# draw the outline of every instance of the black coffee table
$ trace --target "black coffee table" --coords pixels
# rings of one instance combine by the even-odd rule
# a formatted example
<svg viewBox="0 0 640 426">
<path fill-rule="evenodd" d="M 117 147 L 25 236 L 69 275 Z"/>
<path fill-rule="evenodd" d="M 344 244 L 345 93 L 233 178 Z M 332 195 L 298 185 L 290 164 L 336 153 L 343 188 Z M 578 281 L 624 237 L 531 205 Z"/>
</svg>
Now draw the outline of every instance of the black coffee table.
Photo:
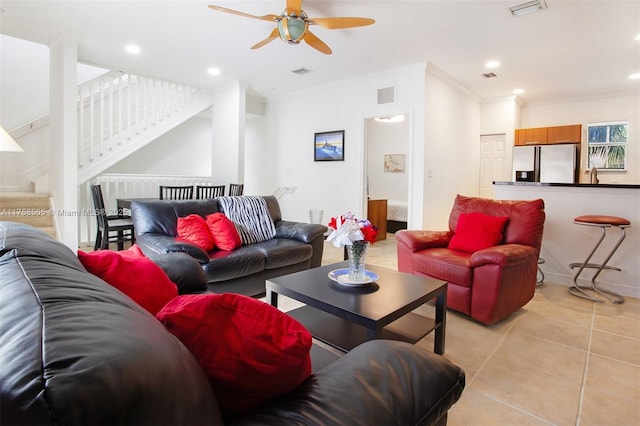
<svg viewBox="0 0 640 426">
<path fill-rule="evenodd" d="M 447 282 L 436 279 L 399 272 L 385 268 L 367 265 L 366 269 L 376 273 L 379 277 L 378 282 L 359 287 L 352 287 L 337 283 L 328 278 L 328 273 L 335 269 L 348 267 L 348 262 L 342 262 L 266 280 L 267 302 L 276 307 L 278 306 L 278 293 L 303 303 L 305 306 L 286 312 L 303 324 L 315 338 L 344 351 L 348 351 L 367 340 L 382 339 L 400 340 L 415 343 L 435 329 L 434 353 L 445 354 L 446 305 Z M 410 312 L 434 298 L 436 307 L 435 319 Z"/>
</svg>

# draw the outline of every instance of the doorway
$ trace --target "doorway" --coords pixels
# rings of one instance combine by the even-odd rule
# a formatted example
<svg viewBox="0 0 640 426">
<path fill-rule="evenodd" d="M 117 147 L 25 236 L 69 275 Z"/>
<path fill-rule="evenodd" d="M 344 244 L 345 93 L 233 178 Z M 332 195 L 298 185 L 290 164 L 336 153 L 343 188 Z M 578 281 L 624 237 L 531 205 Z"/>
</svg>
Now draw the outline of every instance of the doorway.
<svg viewBox="0 0 640 426">
<path fill-rule="evenodd" d="M 507 169 L 506 146 L 506 136 L 503 132 L 502 134 L 489 134 L 480 136 L 480 156 L 479 179 L 479 196 L 486 198 L 493 198 L 493 182 L 507 180 L 511 178 L 506 178 Z"/>
<path fill-rule="evenodd" d="M 379 228 L 379 239 L 386 238 L 386 232 L 393 233 L 398 230 L 407 228 L 409 196 L 409 173 L 408 166 L 410 162 L 409 156 L 410 150 L 410 116 L 407 112 L 395 115 L 388 115 L 366 119 L 365 158 L 365 191 L 368 219 Z"/>
</svg>

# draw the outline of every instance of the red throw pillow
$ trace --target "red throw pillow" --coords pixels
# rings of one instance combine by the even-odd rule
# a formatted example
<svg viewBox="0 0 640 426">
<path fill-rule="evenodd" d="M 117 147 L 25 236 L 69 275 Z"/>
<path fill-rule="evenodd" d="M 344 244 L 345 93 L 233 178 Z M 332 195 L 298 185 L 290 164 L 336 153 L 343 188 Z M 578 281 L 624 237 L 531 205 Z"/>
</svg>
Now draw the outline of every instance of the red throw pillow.
<svg viewBox="0 0 640 426">
<path fill-rule="evenodd" d="M 477 212 L 460 214 L 454 235 L 449 242 L 448 248 L 472 253 L 483 249 L 497 245 L 501 242 L 505 225 L 509 217 L 490 216 Z"/>
<path fill-rule="evenodd" d="M 205 219 L 201 216 L 196 214 L 191 214 L 185 217 L 179 217 L 177 221 L 177 229 L 178 237 L 191 243 L 197 246 L 206 252 L 212 251 L 215 247 L 215 243 Z"/>
<path fill-rule="evenodd" d="M 179 294 L 177 287 L 168 277 L 162 269 L 151 260 L 143 255 L 136 245 L 130 249 L 119 252 L 104 250 L 89 252 L 78 251 L 78 258 L 88 271 L 97 276 L 124 293 L 149 312 L 154 315 L 168 302 Z"/>
<path fill-rule="evenodd" d="M 192 353 L 200 363 L 212 383 L 220 407 L 225 416 L 251 409 L 271 398 L 284 394 L 296 388 L 311 374 L 310 350 L 312 343 L 311 335 L 298 321 L 266 303 L 246 296 L 231 293 L 215 294 L 207 294 L 178 296 L 166 305 L 156 316 Z"/>
<path fill-rule="evenodd" d="M 220 249 L 229 251 L 238 248 L 242 245 L 240 236 L 233 222 L 221 213 L 214 213 L 206 216 L 206 222 L 215 244 Z"/>
</svg>

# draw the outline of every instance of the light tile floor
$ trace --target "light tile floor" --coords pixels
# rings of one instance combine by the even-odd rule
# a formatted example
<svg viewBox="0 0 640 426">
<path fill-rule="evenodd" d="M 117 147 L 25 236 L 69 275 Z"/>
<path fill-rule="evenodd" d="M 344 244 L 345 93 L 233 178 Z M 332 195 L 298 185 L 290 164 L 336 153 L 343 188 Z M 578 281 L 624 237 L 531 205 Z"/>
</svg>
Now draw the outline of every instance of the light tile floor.
<svg viewBox="0 0 640 426">
<path fill-rule="evenodd" d="M 640 300 L 626 297 L 623 304 L 595 303 L 570 295 L 565 286 L 545 282 L 537 291 L 533 300 L 509 318 L 491 326 L 485 326 L 451 310 L 448 314 L 445 357 L 463 368 L 466 374 L 466 387 L 461 398 L 449 413 L 448 425 L 598 425 L 625 426 L 640 425 Z M 392 233 L 387 238 L 372 245 L 368 251 L 367 263 L 397 270 L 396 243 Z M 343 250 L 326 243 L 322 264 L 329 264 L 342 260 Z M 433 349 L 433 338 L 431 334 L 416 344 L 428 350 Z M 428 303 L 418 310 L 430 315 L 434 308 Z M 284 310 L 294 306 L 285 304 L 281 305 Z"/>
</svg>

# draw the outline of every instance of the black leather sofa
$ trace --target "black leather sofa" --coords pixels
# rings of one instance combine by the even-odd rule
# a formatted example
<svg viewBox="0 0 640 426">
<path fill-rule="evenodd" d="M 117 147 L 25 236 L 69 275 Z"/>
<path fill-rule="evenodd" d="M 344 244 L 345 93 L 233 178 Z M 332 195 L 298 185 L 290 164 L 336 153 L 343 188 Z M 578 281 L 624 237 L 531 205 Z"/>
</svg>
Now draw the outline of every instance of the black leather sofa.
<svg viewBox="0 0 640 426">
<path fill-rule="evenodd" d="M 1 425 L 224 425 L 213 389 L 202 369 L 188 350 L 154 317 L 118 290 L 86 271 L 74 253 L 68 248 L 35 228 L 12 222 L 0 222 L 0 376 L 0 421 Z M 464 371 L 440 356 L 404 342 L 376 340 L 361 345 L 313 374 L 296 389 L 234 419 L 232 425 L 416 425 L 445 424 L 448 410 L 459 399 L 465 384 Z"/>
<path fill-rule="evenodd" d="M 263 242 L 246 245 L 232 251 L 223 251 L 217 250 L 207 253 L 194 245 L 177 239 L 177 219 L 192 214 L 198 214 L 203 217 L 220 211 L 218 203 L 215 199 L 209 200 L 167 200 L 133 201 L 131 207 L 136 237 L 136 243 L 147 256 L 154 258 L 160 254 L 179 252 L 187 253 L 200 264 L 209 283 L 209 290 L 217 293 L 230 292 L 253 296 L 265 295 L 265 280 L 275 277 L 320 266 L 324 245 L 324 234 L 327 229 L 324 225 L 283 221 L 278 201 L 274 196 L 263 196 L 276 229 L 275 238 Z"/>
</svg>

